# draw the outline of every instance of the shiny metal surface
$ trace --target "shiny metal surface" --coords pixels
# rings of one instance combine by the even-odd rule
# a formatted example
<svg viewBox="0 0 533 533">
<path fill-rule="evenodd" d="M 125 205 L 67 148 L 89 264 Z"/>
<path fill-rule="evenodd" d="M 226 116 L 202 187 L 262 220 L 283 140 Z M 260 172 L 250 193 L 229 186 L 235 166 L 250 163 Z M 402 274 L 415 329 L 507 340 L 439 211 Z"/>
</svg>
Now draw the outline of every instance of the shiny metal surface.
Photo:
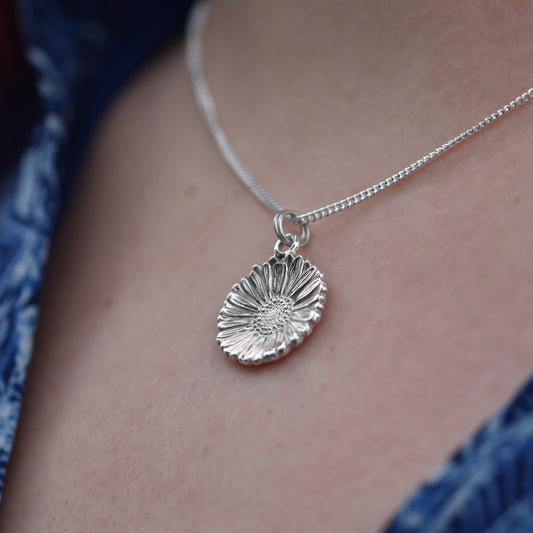
<svg viewBox="0 0 533 533">
<path fill-rule="evenodd" d="M 204 74 L 202 60 L 202 32 L 208 16 L 209 6 L 207 1 L 200 1 L 194 6 L 187 30 L 186 43 L 186 59 L 196 100 L 206 123 L 222 156 L 235 174 L 258 200 L 276 214 L 285 209 L 264 190 L 237 156 L 226 135 L 219 123 L 215 103 Z M 317 221 L 356 205 L 397 183 L 456 146 L 469 137 L 477 133 L 518 107 L 533 100 L 533 88 L 530 89 L 468 129 L 449 140 L 398 172 L 374 185 L 333 203 L 320 207 L 298 216 L 296 221 L 306 224 Z"/>
<path fill-rule="evenodd" d="M 321 317 L 325 304 L 327 289 L 322 272 L 302 256 L 286 252 L 277 254 L 261 265 L 255 265 L 248 277 L 244 278 L 232 288 L 225 301 L 218 318 L 218 330 L 217 341 L 225 353 L 231 358 L 244 365 L 258 365 L 278 360 L 286 355 L 307 337 Z"/>
<path fill-rule="evenodd" d="M 277 360 L 301 343 L 321 317 L 324 306 L 327 290 L 322 273 L 302 256 L 294 256 L 299 248 L 308 242 L 310 235 L 308 223 L 322 219 L 356 205 L 397 183 L 518 107 L 533 100 L 533 87 L 468 129 L 433 150 L 402 170 L 368 188 L 338 201 L 302 214 L 286 210 L 265 191 L 238 157 L 219 122 L 214 100 L 204 74 L 202 62 L 202 32 L 208 16 L 208 1 L 200 1 L 194 6 L 187 29 L 186 42 L 186 59 L 196 100 L 203 117 L 220 153 L 233 172 L 258 200 L 275 213 L 274 228 L 278 239 L 274 247 L 275 255 L 262 265 L 255 265 L 250 275 L 232 288 L 219 314 L 217 342 L 229 357 L 247 365 L 256 365 Z M 299 234 L 285 231 L 283 225 L 287 219 L 299 228 Z"/>
<path fill-rule="evenodd" d="M 310 232 L 308 224 L 299 220 L 300 215 L 295 211 L 283 210 L 275 214 L 274 221 L 274 229 L 279 240 L 284 244 L 291 245 L 296 241 L 298 241 L 299 246 L 304 246 L 308 243 L 310 236 Z M 283 227 L 283 223 L 285 219 L 292 221 L 299 226 L 300 232 L 300 237 L 292 233 L 286 233 Z"/>
</svg>

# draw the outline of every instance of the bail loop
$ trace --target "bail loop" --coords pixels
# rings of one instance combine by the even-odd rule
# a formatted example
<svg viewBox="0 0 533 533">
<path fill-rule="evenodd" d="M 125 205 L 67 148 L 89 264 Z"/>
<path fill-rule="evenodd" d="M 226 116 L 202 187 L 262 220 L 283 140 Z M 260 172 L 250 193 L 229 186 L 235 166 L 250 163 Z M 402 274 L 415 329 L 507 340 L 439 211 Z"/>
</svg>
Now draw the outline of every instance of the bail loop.
<svg viewBox="0 0 533 533">
<path fill-rule="evenodd" d="M 310 232 L 308 224 L 303 222 L 299 219 L 299 213 L 291 210 L 284 210 L 277 212 L 274 218 L 274 229 L 280 243 L 290 247 L 288 251 L 292 253 L 292 248 L 296 243 L 296 249 L 301 246 L 305 246 L 309 240 L 310 236 Z M 294 224 L 298 226 L 300 230 L 300 234 L 299 236 L 293 233 L 286 233 L 283 227 L 283 221 L 287 219 Z M 278 243 L 276 243 L 275 250 L 278 251 Z"/>
<path fill-rule="evenodd" d="M 289 254 L 295 254 L 299 248 L 301 244 L 300 240 L 298 236 L 292 233 L 288 233 L 287 235 L 291 240 L 290 244 L 283 243 L 279 238 L 274 245 L 274 250 L 276 258 L 282 258 Z M 289 247 L 285 250 L 281 250 L 284 246 Z"/>
</svg>

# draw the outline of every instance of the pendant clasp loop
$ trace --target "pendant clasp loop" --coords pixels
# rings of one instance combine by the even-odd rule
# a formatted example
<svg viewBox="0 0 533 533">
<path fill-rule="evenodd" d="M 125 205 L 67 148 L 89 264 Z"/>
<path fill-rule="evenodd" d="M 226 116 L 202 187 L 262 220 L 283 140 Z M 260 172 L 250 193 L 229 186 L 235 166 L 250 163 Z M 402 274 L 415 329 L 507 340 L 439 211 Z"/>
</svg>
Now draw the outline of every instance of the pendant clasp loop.
<svg viewBox="0 0 533 533">
<path fill-rule="evenodd" d="M 290 210 L 283 210 L 276 213 L 274 220 L 274 230 L 280 242 L 285 245 L 290 247 L 289 252 L 291 249 L 296 244 L 296 248 L 304 246 L 308 243 L 310 236 L 310 232 L 308 224 L 300 221 L 298 212 Z M 299 236 L 294 233 L 286 233 L 283 227 L 283 223 L 286 218 L 288 220 L 299 228 L 300 232 Z"/>
<path fill-rule="evenodd" d="M 288 236 L 290 236 L 293 240 L 290 245 L 284 243 L 279 239 L 275 242 L 274 249 L 275 255 L 277 258 L 281 258 L 288 254 L 295 254 L 300 246 L 300 240 L 297 235 L 289 232 Z M 288 246 L 289 247 L 285 250 L 280 249 L 284 246 Z"/>
</svg>

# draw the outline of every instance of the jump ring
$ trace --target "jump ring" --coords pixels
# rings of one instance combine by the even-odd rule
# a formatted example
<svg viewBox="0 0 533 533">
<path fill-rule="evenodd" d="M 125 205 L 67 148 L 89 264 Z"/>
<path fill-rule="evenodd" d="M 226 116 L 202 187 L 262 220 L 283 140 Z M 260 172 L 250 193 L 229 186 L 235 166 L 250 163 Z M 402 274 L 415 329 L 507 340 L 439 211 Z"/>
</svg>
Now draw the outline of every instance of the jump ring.
<svg viewBox="0 0 533 533">
<path fill-rule="evenodd" d="M 295 240 L 291 238 L 292 233 L 286 233 L 283 227 L 283 220 L 288 219 L 299 227 L 300 231 L 300 235 L 298 238 L 299 246 L 304 246 L 309 240 L 310 236 L 310 232 L 308 224 L 304 223 L 299 220 L 299 212 L 288 210 L 284 210 L 277 213 L 274 218 L 274 229 L 279 240 L 286 245 L 291 247 Z"/>
</svg>

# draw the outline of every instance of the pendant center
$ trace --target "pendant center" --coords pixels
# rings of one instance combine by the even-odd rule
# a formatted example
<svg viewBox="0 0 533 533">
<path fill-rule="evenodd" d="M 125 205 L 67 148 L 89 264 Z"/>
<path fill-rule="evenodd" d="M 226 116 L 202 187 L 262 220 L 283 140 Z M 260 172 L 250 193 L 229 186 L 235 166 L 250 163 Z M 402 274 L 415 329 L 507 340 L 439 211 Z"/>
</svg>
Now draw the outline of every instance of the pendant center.
<svg viewBox="0 0 533 533">
<path fill-rule="evenodd" d="M 255 330 L 262 335 L 269 335 L 278 331 L 285 325 L 290 318 L 294 305 L 294 304 L 291 298 L 284 296 L 276 296 L 262 305 L 257 314 L 253 325 Z"/>
</svg>

